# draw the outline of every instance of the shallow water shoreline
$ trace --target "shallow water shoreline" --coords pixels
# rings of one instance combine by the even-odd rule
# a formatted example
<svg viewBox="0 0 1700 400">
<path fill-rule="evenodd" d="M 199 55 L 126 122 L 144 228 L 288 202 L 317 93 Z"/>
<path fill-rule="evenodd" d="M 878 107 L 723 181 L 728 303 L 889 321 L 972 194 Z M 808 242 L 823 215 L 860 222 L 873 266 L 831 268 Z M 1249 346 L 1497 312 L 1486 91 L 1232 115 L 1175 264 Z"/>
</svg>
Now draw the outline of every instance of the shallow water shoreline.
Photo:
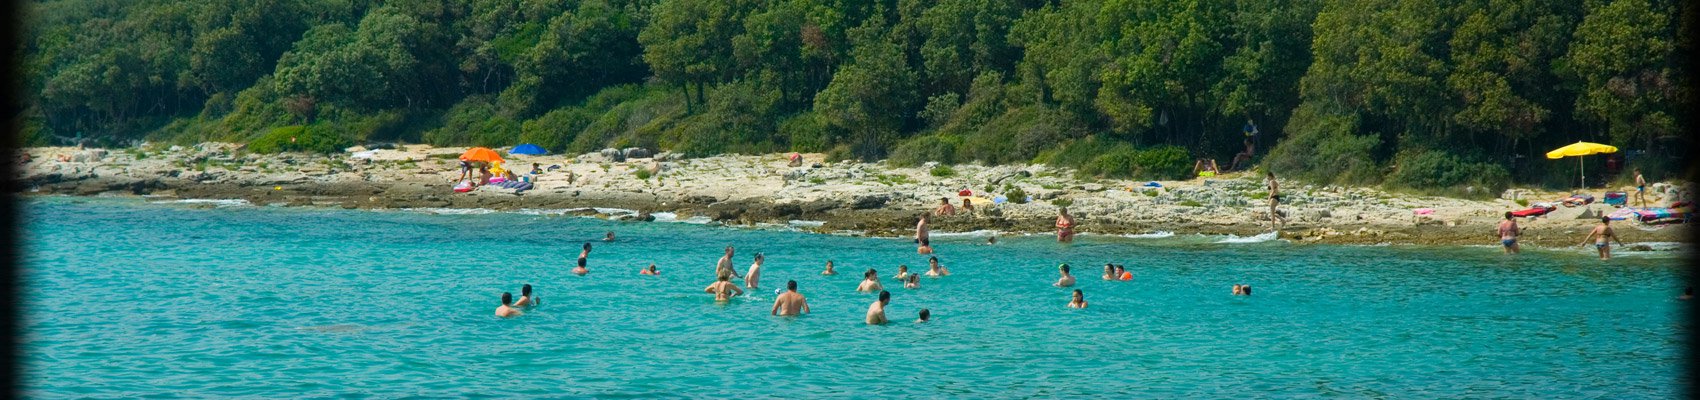
<svg viewBox="0 0 1700 400">
<path fill-rule="evenodd" d="M 193 148 L 96 151 L 67 148 L 32 148 L 20 180 L 25 195 L 146 196 L 150 199 L 241 200 L 256 205 L 358 209 L 485 209 L 498 211 L 563 210 L 565 214 L 623 220 L 649 220 L 657 213 L 733 226 L 794 225 L 792 221 L 815 221 L 795 228 L 819 233 L 856 232 L 866 236 L 911 236 L 917 214 L 935 208 L 940 197 L 952 198 L 963 187 L 990 198 L 983 188 L 1020 188 L 1034 198 L 1030 203 L 983 205 L 977 214 L 935 217 L 931 228 L 938 233 L 992 231 L 1004 234 L 1041 234 L 1051 232 L 1057 208 L 1069 206 L 1082 233 L 1108 235 L 1194 234 L 1251 237 L 1268 234 L 1267 205 L 1254 198 L 1262 183 L 1255 175 L 1229 174 L 1219 179 L 1158 182 L 1162 189 L 1142 189 L 1142 182 L 1074 179 L 1069 171 L 1037 166 L 957 166 L 955 176 L 933 177 L 926 168 L 893 168 L 880 163 L 825 163 L 816 155 L 805 155 L 805 167 L 787 167 L 781 155 L 681 159 L 663 154 L 652 158 L 615 160 L 596 155 L 527 157 L 510 161 L 515 167 L 533 163 L 563 166 L 538 177 L 532 190 L 517 194 L 485 188 L 466 194 L 451 191 L 457 171 L 454 155 L 465 149 L 408 146 L 402 149 L 331 155 L 254 155 L 234 150 L 234 146 L 211 144 Z M 1460 245 L 1497 244 L 1493 231 L 1500 212 L 1520 205 L 1506 198 L 1486 201 L 1390 194 L 1365 188 L 1320 187 L 1283 181 L 1287 222 L 1274 236 L 1294 243 Z M 1574 246 L 1594 223 L 1587 216 L 1611 208 L 1597 204 L 1588 208 L 1564 209 L 1537 220 L 1518 220 L 1525 230 L 1521 243 L 1541 247 Z M 1626 242 L 1691 242 L 1684 227 L 1619 223 Z M 1412 215 L 1414 206 L 1434 209 L 1431 215 Z M 638 210 L 640 214 L 612 213 L 596 208 Z M 1557 195 L 1524 190 L 1529 199 Z M 640 178 L 639 170 L 653 171 L 654 178 Z M 575 173 L 573 183 L 564 178 L 566 170 Z"/>
</svg>

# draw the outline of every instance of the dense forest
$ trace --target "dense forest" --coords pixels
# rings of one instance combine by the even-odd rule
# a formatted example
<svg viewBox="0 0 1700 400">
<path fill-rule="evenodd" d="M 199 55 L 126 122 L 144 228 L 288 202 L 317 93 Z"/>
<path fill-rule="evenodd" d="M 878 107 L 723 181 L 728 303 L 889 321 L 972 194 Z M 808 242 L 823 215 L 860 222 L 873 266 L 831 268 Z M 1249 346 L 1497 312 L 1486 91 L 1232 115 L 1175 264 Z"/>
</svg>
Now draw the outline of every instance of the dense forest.
<svg viewBox="0 0 1700 400">
<path fill-rule="evenodd" d="M 1307 180 L 1423 189 L 1496 188 L 1515 182 L 1563 187 L 1576 181 L 1576 162 L 1545 160 L 1543 152 L 1581 139 L 1617 145 L 1628 164 L 1669 176 L 1688 144 L 1676 121 L 1688 98 L 1681 88 L 1685 54 L 1693 53 L 1679 15 L 1691 6 L 1668 0 L 1203 0 L 186 0 L 52 0 L 26 5 L 23 77 L 30 105 L 21 122 L 27 144 L 249 142 L 286 150 L 321 151 L 369 141 L 499 146 L 530 142 L 560 153 L 639 145 L 695 155 L 800 151 L 907 164 L 926 162 L 1047 163 L 1073 167 L 1088 175 L 1168 179 L 1189 174 L 1195 158 L 1213 158 L 1224 166 L 1251 141 L 1260 167 Z"/>
</svg>

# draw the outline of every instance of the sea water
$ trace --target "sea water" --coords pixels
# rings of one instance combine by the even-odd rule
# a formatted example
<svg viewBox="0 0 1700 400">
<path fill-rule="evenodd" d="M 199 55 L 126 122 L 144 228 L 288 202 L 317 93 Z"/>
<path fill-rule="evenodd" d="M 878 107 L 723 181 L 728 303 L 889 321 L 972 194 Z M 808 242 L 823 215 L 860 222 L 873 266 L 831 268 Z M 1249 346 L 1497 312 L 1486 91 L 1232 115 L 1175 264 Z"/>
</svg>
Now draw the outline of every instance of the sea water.
<svg viewBox="0 0 1700 400">
<path fill-rule="evenodd" d="M 920 273 L 928 263 L 907 239 L 811 234 L 785 228 L 746 229 L 678 223 L 627 223 L 541 213 L 444 213 L 420 211 L 369 211 L 45 197 L 24 202 L 24 374 L 27 396 L 56 398 L 377 396 L 612 397 L 1067 397 L 1213 398 L 1246 396 L 1372 398 L 1669 398 L 1679 389 L 1680 339 L 1684 334 L 1678 252 L 1628 252 L 1604 263 L 1584 249 L 1531 250 L 1511 258 L 1495 247 L 1333 246 L 1190 235 L 1086 236 L 1066 246 L 1042 235 L 1009 235 L 988 246 L 983 235 L 942 235 L 933 243 L 952 276 L 921 279 L 920 289 L 907 289 L 891 278 L 901 263 Z M 759 288 L 723 304 L 703 292 L 726 245 L 738 246 L 735 265 L 742 274 L 756 251 L 767 255 Z M 874 267 L 892 296 L 885 327 L 862 323 L 874 295 L 854 292 L 864 270 Z M 492 316 L 500 295 L 530 283 L 543 303 L 510 320 Z M 769 316 L 775 291 L 795 279 L 813 312 L 796 318 Z M 1124 264 L 1135 277 L 1126 283 L 1100 280 L 1104 262 Z M 593 243 L 587 277 L 568 273 L 582 243 Z M 1070 264 L 1080 282 L 1071 289 L 1052 287 L 1060 263 Z M 1089 309 L 1066 309 L 1072 289 L 1083 290 Z M 1252 284 L 1253 297 L 1230 295 L 1233 284 Z M 835 261 L 838 276 L 820 276 L 825 261 Z M 914 323 L 919 309 L 931 309 L 932 322 Z M 638 275 L 649 262 L 658 265 L 660 276 Z M 599 241 L 610 230 L 618 240 Z"/>
</svg>

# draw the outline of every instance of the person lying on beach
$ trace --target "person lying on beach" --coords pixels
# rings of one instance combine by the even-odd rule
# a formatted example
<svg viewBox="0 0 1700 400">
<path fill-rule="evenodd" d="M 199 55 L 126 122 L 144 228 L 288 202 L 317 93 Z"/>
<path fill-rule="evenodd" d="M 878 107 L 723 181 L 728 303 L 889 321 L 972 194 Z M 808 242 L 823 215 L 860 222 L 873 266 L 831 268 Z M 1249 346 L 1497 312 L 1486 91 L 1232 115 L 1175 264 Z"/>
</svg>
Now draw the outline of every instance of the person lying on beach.
<svg viewBox="0 0 1700 400">
<path fill-rule="evenodd" d="M 899 272 L 892 278 L 899 281 L 904 281 L 911 275 L 908 271 L 908 266 L 900 264 L 899 268 Z"/>
<path fill-rule="evenodd" d="M 764 258 L 762 254 L 758 252 L 754 257 L 754 261 L 750 267 L 744 277 L 746 285 L 746 288 L 754 289 L 758 288 L 758 282 L 760 273 L 760 269 Z"/>
<path fill-rule="evenodd" d="M 532 286 L 528 284 L 524 284 L 522 287 L 522 294 L 519 300 L 513 304 L 516 307 L 528 307 L 536 305 L 538 302 L 536 298 L 532 296 Z"/>
<path fill-rule="evenodd" d="M 834 270 L 834 266 L 832 260 L 827 260 L 825 266 L 825 270 L 820 274 L 824 276 L 830 276 L 835 275 L 838 273 Z"/>
<path fill-rule="evenodd" d="M 744 291 L 730 282 L 731 276 L 722 272 L 718 277 L 717 281 L 705 288 L 705 292 L 715 294 L 715 301 L 727 301 L 734 296 L 743 295 Z"/>
<path fill-rule="evenodd" d="M 659 275 L 656 267 L 654 263 L 650 263 L 646 268 L 640 270 L 640 275 Z"/>
<path fill-rule="evenodd" d="M 857 289 L 858 292 L 862 292 L 869 293 L 884 290 L 877 278 L 877 273 L 875 269 L 870 269 L 865 272 L 863 281 L 859 285 Z"/>
<path fill-rule="evenodd" d="M 615 241 L 615 233 L 611 231 L 607 231 L 603 240 L 605 242 L 611 242 Z"/>
<path fill-rule="evenodd" d="M 927 322 L 930 318 L 930 313 L 929 309 L 922 308 L 919 312 L 919 317 L 916 323 Z"/>
<path fill-rule="evenodd" d="M 935 209 L 933 213 L 942 216 L 949 216 L 955 214 L 955 208 L 949 201 L 948 197 L 942 197 L 941 199 L 940 206 Z"/>
<path fill-rule="evenodd" d="M 927 276 L 932 277 L 946 276 L 950 275 L 950 272 L 939 264 L 937 257 L 929 257 L 929 269 L 926 273 Z"/>
<path fill-rule="evenodd" d="M 793 280 L 787 281 L 787 291 L 776 297 L 772 310 L 770 314 L 776 316 L 794 316 L 809 312 L 809 307 L 804 296 L 797 292 L 797 283 Z"/>
<path fill-rule="evenodd" d="M 1066 305 L 1070 308 L 1082 309 L 1087 307 L 1087 302 L 1084 300 L 1082 291 L 1078 289 L 1074 289 L 1072 296 L 1072 300 Z"/>
<path fill-rule="evenodd" d="M 499 317 L 511 317 L 521 315 L 521 311 L 509 305 L 512 304 L 512 295 L 508 292 L 503 292 L 501 298 L 501 305 L 495 310 L 495 315 Z"/>
<path fill-rule="evenodd" d="M 1106 263 L 1104 273 L 1101 279 L 1108 281 L 1113 281 L 1118 279 L 1118 274 L 1115 273 L 1115 269 L 1114 265 L 1110 263 Z"/>
<path fill-rule="evenodd" d="M 890 293 L 882 290 L 879 294 L 879 298 L 871 304 L 866 315 L 865 322 L 870 325 L 880 325 L 888 322 L 885 315 L 885 307 L 890 303 Z"/>
<path fill-rule="evenodd" d="M 1517 238 L 1520 233 L 1520 230 L 1516 223 L 1514 216 L 1510 211 L 1504 214 L 1504 221 L 1500 222 L 1497 228 L 1497 232 L 1501 240 L 1504 254 L 1516 254 L 1520 253 L 1520 249 L 1517 243 Z"/>
<path fill-rule="evenodd" d="M 1619 246 L 1624 245 L 1610 226 L 1611 217 L 1601 217 L 1600 224 L 1593 228 L 1584 239 L 1579 246 L 1586 245 L 1589 240 L 1593 240 L 1601 260 L 1610 260 L 1610 241 L 1616 241 Z"/>
<path fill-rule="evenodd" d="M 904 283 L 904 288 L 909 289 L 919 289 L 919 276 L 915 274 L 910 274 L 907 279 Z"/>
<path fill-rule="evenodd" d="M 728 274 L 733 277 L 738 277 L 735 270 L 732 265 L 732 260 L 734 253 L 734 247 L 729 245 L 725 249 L 725 254 L 717 261 L 716 268 L 717 274 Z"/>
<path fill-rule="evenodd" d="M 1066 287 L 1073 286 L 1076 282 L 1076 278 L 1070 275 L 1070 267 L 1065 263 L 1059 266 L 1061 277 L 1052 285 L 1058 287 Z"/>
</svg>

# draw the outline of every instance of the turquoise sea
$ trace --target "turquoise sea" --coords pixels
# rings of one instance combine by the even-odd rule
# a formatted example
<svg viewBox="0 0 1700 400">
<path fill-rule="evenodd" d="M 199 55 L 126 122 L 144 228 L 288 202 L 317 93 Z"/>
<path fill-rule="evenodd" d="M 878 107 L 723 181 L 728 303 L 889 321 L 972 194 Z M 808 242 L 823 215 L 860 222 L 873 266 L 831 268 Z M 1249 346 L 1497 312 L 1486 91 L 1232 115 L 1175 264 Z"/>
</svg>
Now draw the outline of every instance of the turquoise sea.
<svg viewBox="0 0 1700 400">
<path fill-rule="evenodd" d="M 741 229 L 686 223 L 625 223 L 547 213 L 439 213 L 150 203 L 136 199 L 43 197 L 25 201 L 25 394 L 34 398 L 293 397 L 822 397 L 1453 398 L 1671 398 L 1678 394 L 1683 318 L 1677 251 L 1630 252 L 1603 263 L 1581 248 L 1532 250 L 1519 257 L 1502 256 L 1496 247 L 1330 246 L 1189 235 L 1085 236 L 1068 246 L 1046 236 L 1007 236 L 990 246 L 978 235 L 938 235 L 933 242 L 952 276 L 922 280 L 920 289 L 904 289 L 891 277 L 900 263 L 922 271 L 927 262 L 906 239 L 814 234 L 785 229 Z M 766 254 L 761 290 L 721 305 L 701 290 L 713 280 L 713 264 L 727 244 L 738 246 L 736 268 L 746 270 L 755 251 Z M 877 268 L 893 298 L 887 326 L 864 326 L 863 315 L 874 296 L 853 291 L 866 268 Z M 493 317 L 500 293 L 533 284 L 543 304 L 512 320 Z M 774 290 L 795 279 L 814 313 L 798 318 L 770 317 Z M 1050 286 L 1063 262 L 1074 266 L 1089 309 L 1065 309 L 1071 290 Z M 1132 282 L 1101 281 L 1104 262 L 1124 263 L 1136 276 Z M 594 239 L 587 277 L 568 274 L 582 242 Z M 1236 282 L 1254 286 L 1253 297 L 1229 295 Z M 658 278 L 636 274 L 651 261 L 661 269 Z M 827 259 L 836 261 L 839 276 L 819 275 Z M 933 322 L 913 323 L 922 307 L 932 309 Z M 618 241 L 598 240 L 611 229 Z"/>
</svg>

